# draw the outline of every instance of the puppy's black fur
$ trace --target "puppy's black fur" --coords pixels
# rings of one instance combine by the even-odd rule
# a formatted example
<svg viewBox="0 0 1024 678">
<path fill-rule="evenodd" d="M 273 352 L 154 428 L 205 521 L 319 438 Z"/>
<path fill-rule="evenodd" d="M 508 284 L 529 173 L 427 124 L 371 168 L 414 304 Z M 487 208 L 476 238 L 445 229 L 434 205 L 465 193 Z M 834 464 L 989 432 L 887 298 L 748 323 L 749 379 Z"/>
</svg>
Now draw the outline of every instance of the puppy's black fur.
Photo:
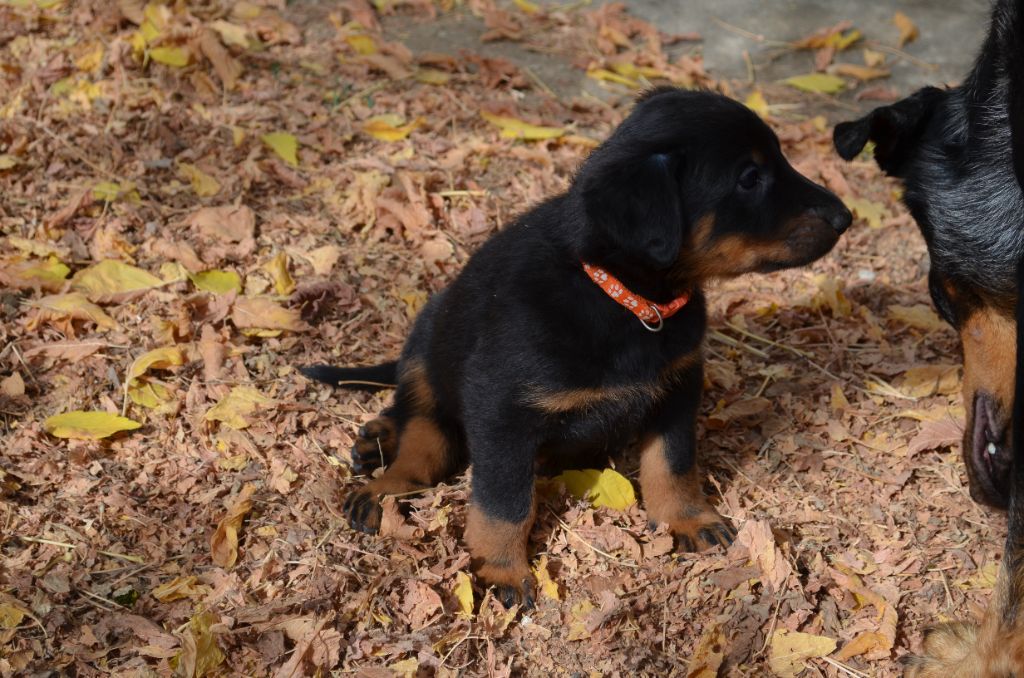
<svg viewBox="0 0 1024 678">
<path fill-rule="evenodd" d="M 431 299 L 418 316 L 398 362 L 394 404 L 363 430 L 352 455 L 360 472 L 385 463 L 385 473 L 348 497 L 344 509 L 353 528 L 374 533 L 380 525 L 380 497 L 433 485 L 471 461 L 473 494 L 465 534 L 480 578 L 498 586 L 505 603 L 533 599 L 526 544 L 534 514 L 534 468 L 537 458 L 605 454 L 638 440 L 642 451 L 640 485 L 651 522 L 667 522 L 683 548 L 692 550 L 730 541 L 734 532 L 703 495 L 696 457 L 695 419 L 703 382 L 700 348 L 707 318 L 702 286 L 707 279 L 807 264 L 828 252 L 852 218 L 837 197 L 798 174 L 787 162 L 772 131 L 746 107 L 716 94 L 660 88 L 642 97 L 631 114 L 585 162 L 569 190 L 531 210 L 486 242 L 447 289 Z M 583 261 L 604 268 L 634 292 L 661 304 L 690 292 L 690 301 L 653 333 L 595 284 L 582 269 Z M 305 373 L 332 383 L 365 379 L 366 374 L 319 366 Z"/>
<path fill-rule="evenodd" d="M 1017 263 L 1024 251 L 1024 194 L 1017 179 L 1024 169 L 1024 0 L 998 0 L 994 7 L 989 33 L 973 70 L 961 86 L 949 89 L 925 88 L 892 105 L 879 108 L 859 120 L 838 125 L 833 136 L 838 153 L 847 160 L 857 155 L 869 140 L 875 142 L 874 156 L 883 171 L 905 181 L 904 198 L 928 245 L 931 262 L 929 288 L 939 313 L 959 331 L 965 355 L 964 401 L 968 411 L 963 450 L 973 498 L 1004 509 L 1008 502 L 1008 471 L 1010 464 L 1010 422 L 1013 402 L 1014 314 Z"/>
</svg>

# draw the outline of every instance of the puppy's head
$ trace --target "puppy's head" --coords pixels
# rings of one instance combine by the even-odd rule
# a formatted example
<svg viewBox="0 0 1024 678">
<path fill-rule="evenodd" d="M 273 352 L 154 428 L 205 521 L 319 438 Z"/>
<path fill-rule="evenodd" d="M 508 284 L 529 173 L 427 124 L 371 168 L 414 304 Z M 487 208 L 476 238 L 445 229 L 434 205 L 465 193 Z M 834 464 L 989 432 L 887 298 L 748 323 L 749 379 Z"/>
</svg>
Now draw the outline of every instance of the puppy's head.
<svg viewBox="0 0 1024 678">
<path fill-rule="evenodd" d="M 1005 508 L 1009 500 L 1009 471 L 1012 454 L 1011 423 L 1013 406 L 1016 333 L 1012 284 L 1007 291 L 1006 279 L 1014 275 L 990 265 L 1004 255 L 1009 262 L 1015 259 L 1011 246 L 980 251 L 971 231 L 1006 227 L 998 218 L 986 219 L 984 212 L 999 206 L 981 203 L 965 208 L 970 202 L 949 188 L 961 185 L 955 175 L 954 159 L 960 157 L 966 131 L 960 114 L 951 115 L 956 102 L 947 91 L 927 87 L 900 101 L 877 109 L 860 119 L 835 126 L 834 142 L 839 155 L 848 160 L 858 155 L 869 141 L 874 142 L 874 157 L 883 172 L 905 180 L 904 199 L 926 239 L 932 257 L 929 284 L 932 300 L 940 315 L 960 333 L 964 362 L 963 393 L 967 419 L 961 452 L 967 468 L 971 495 L 978 502 Z M 976 214 L 973 223 L 948 220 L 957 211 Z M 972 258 L 988 264 L 980 266 Z"/>
<path fill-rule="evenodd" d="M 810 263 L 828 252 L 851 221 L 850 213 L 836 196 L 797 173 L 782 155 L 777 137 L 759 117 L 742 104 L 713 93 L 659 88 L 641 98 L 632 113 L 586 161 L 574 186 L 584 206 L 589 234 L 585 255 L 614 266 L 615 270 L 660 275 L 675 287 L 697 284 L 705 278 L 733 276 L 752 271 L 769 271 Z"/>
</svg>

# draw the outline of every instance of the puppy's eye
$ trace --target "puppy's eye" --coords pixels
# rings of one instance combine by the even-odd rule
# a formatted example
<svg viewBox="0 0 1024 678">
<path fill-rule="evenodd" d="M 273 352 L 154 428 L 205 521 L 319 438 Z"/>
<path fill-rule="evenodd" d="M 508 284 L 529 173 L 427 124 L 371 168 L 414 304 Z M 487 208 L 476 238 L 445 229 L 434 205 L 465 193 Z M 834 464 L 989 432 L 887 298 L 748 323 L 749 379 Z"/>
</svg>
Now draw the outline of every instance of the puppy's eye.
<svg viewBox="0 0 1024 678">
<path fill-rule="evenodd" d="M 756 165 L 750 164 L 741 173 L 737 182 L 739 187 L 744 190 L 751 190 L 757 186 L 761 177 L 760 171 Z"/>
</svg>

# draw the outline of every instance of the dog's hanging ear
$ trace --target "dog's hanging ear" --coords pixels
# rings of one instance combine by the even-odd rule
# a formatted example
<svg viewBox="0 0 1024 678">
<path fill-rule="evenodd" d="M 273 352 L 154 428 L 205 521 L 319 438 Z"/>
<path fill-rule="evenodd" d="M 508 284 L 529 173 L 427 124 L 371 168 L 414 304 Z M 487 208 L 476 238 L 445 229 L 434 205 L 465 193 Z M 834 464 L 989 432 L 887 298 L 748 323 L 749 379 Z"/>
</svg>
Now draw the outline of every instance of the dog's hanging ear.
<svg viewBox="0 0 1024 678">
<path fill-rule="evenodd" d="M 682 153 L 653 153 L 630 163 L 612 163 L 592 168 L 583 178 L 582 195 L 588 219 L 616 251 L 639 263 L 657 270 L 667 269 L 677 260 L 683 239 L 683 211 L 681 187 Z"/>
<path fill-rule="evenodd" d="M 869 140 L 875 143 L 874 156 L 880 168 L 888 174 L 898 177 L 905 161 L 909 158 L 938 102 L 946 93 L 934 87 L 927 87 L 900 101 L 888 106 L 878 108 L 858 120 L 838 124 L 834 129 L 833 140 L 838 153 L 844 160 L 850 160 L 859 154 Z"/>
</svg>

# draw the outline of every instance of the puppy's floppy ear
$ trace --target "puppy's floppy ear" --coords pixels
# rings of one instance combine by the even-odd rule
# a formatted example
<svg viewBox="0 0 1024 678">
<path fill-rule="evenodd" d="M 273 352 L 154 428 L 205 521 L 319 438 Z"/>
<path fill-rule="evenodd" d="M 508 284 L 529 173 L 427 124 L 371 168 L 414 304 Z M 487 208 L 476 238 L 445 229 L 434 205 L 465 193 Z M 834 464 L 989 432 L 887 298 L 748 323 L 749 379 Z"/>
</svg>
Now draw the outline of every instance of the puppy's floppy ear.
<svg viewBox="0 0 1024 678">
<path fill-rule="evenodd" d="M 839 123 L 834 130 L 833 141 L 839 155 L 846 160 L 851 160 L 860 152 L 869 140 L 875 143 L 874 155 L 878 164 L 887 174 L 899 176 L 903 163 L 911 157 L 911 153 L 918 142 L 937 104 L 946 93 L 934 87 L 927 87 L 900 101 L 888 106 L 877 108 L 867 115 L 855 121 Z"/>
<path fill-rule="evenodd" d="M 610 162 L 587 173 L 583 180 L 582 195 L 588 219 L 615 250 L 656 270 L 666 269 L 677 260 L 682 244 L 683 212 L 681 188 L 682 153 L 654 153 L 629 161 L 617 163 Z"/>
</svg>

